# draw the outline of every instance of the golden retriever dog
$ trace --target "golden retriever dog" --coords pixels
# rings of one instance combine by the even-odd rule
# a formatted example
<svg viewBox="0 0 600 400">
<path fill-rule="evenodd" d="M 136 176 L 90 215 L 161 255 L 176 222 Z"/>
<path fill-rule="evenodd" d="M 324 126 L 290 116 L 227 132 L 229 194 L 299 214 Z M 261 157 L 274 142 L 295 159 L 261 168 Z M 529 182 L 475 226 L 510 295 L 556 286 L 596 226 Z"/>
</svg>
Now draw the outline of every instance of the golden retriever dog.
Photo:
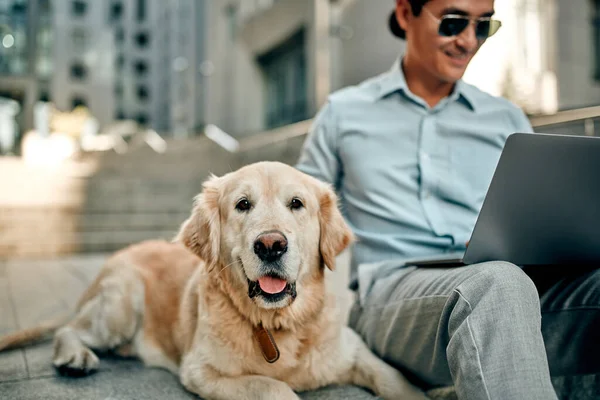
<svg viewBox="0 0 600 400">
<path fill-rule="evenodd" d="M 53 365 L 60 371 L 82 376 L 97 368 L 99 361 L 92 349 L 139 357 L 146 365 L 165 368 L 178 375 L 184 387 L 206 399 L 299 399 L 296 393 L 334 384 L 352 384 L 367 388 L 385 399 L 423 400 L 427 397 L 393 368 L 374 355 L 355 332 L 343 325 L 332 293 L 328 293 L 325 282 L 325 268 L 333 269 L 336 256 L 352 242 L 353 236 L 337 206 L 337 198 L 329 186 L 284 164 L 261 161 L 220 177 L 209 177 L 196 199 L 191 216 L 184 222 L 173 242 L 150 241 L 131 246 L 112 255 L 79 301 L 74 316 L 63 326 L 42 326 L 13 334 L 0 340 L 0 349 L 14 347 L 55 329 Z"/>
</svg>

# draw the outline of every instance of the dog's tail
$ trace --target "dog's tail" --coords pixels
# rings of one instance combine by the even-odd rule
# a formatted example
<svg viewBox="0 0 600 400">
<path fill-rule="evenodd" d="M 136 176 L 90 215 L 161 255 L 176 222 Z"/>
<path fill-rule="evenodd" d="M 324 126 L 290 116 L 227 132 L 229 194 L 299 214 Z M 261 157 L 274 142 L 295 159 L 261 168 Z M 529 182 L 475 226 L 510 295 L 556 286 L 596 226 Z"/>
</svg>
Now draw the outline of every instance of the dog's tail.
<svg viewBox="0 0 600 400">
<path fill-rule="evenodd" d="M 49 339 L 56 330 L 70 321 L 73 315 L 64 315 L 52 320 L 46 321 L 35 327 L 29 328 L 14 332 L 4 336 L 0 337 L 0 352 L 7 350 L 26 346 L 38 342 Z"/>
</svg>

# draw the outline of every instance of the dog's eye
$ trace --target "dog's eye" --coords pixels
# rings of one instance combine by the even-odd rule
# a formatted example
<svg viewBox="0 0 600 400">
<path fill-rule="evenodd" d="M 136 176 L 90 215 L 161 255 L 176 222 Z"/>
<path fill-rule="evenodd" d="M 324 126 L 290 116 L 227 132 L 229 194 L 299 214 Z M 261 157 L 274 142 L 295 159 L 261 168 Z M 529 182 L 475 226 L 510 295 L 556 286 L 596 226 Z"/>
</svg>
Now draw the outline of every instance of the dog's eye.
<svg viewBox="0 0 600 400">
<path fill-rule="evenodd" d="M 236 203 L 235 208 L 239 211 L 247 211 L 251 208 L 251 204 L 247 199 L 243 198 L 244 199 L 241 199 Z"/>
<path fill-rule="evenodd" d="M 299 209 L 303 207 L 304 207 L 304 205 L 301 200 L 297 198 L 293 198 L 290 203 L 290 208 L 293 209 Z"/>
</svg>

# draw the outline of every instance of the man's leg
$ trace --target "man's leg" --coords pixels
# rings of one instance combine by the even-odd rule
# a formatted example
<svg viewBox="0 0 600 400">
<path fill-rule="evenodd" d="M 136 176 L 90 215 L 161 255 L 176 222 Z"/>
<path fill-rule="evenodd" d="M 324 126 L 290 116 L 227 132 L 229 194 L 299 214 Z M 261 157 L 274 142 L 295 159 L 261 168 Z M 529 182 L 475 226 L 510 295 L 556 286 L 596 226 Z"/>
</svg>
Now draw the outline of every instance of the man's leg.
<svg viewBox="0 0 600 400">
<path fill-rule="evenodd" d="M 350 324 L 376 353 L 388 362 L 431 386 L 455 385 L 459 399 L 510 399 L 547 400 L 556 398 L 551 382 L 541 331 L 540 303 L 536 287 L 522 270 L 508 263 L 492 262 L 462 268 L 444 269 L 407 268 L 398 270 L 376 281 L 363 303 L 354 305 L 350 318 Z"/>
<path fill-rule="evenodd" d="M 531 267 L 525 270 L 538 287 L 541 299 L 542 321 L 542 331 L 545 343 L 552 376 L 562 376 L 592 374 L 600 374 L 600 270 L 586 271 L 579 271 L 562 267 Z"/>
</svg>

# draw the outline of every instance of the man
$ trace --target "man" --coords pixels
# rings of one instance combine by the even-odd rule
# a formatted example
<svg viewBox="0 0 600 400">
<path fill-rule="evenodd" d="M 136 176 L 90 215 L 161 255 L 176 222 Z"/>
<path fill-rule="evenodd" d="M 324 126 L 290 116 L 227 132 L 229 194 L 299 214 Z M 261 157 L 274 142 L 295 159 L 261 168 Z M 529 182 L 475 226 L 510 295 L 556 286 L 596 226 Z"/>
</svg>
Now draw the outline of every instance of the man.
<svg viewBox="0 0 600 400">
<path fill-rule="evenodd" d="M 549 374 L 560 375 L 590 374 L 600 372 L 600 273 L 563 274 L 536 286 L 523 270 L 503 261 L 452 269 L 421 269 L 410 266 L 410 258 L 464 250 L 508 134 L 533 131 L 523 112 L 508 101 L 488 95 L 460 80 L 467 66 L 484 41 L 501 26 L 494 18 L 494 0 L 398 0 L 390 21 L 391 32 L 406 40 L 406 51 L 389 72 L 333 94 L 317 116 L 297 167 L 301 170 L 335 185 L 346 218 L 360 240 L 353 248 L 351 270 L 352 287 L 358 294 L 350 316 L 350 325 L 359 332 L 376 353 L 429 388 L 454 384 L 459 399 L 557 399 Z"/>
</svg>

